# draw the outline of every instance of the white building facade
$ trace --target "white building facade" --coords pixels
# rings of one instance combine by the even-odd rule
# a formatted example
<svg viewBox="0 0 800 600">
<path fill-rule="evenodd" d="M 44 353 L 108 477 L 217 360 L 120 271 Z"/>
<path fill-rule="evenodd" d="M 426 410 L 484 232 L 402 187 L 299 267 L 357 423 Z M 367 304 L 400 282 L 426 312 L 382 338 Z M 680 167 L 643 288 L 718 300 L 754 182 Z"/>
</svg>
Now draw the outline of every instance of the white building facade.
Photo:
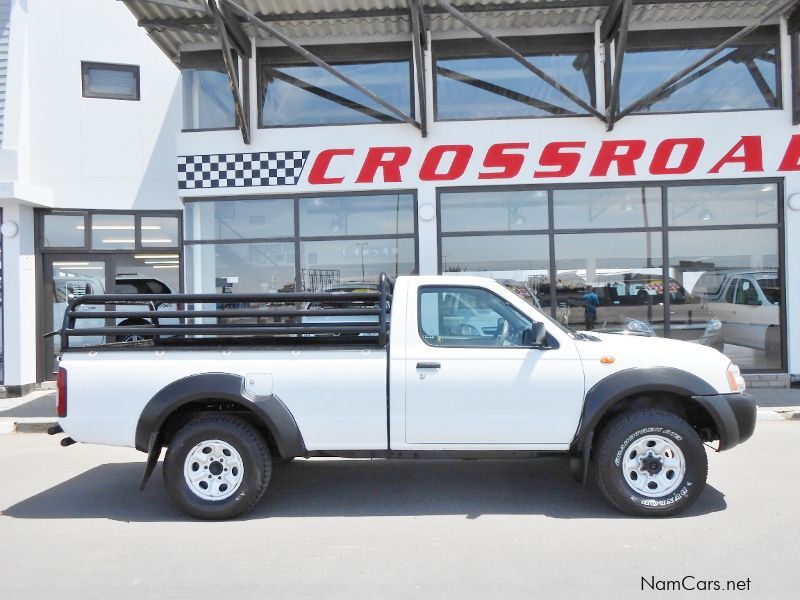
<svg viewBox="0 0 800 600">
<path fill-rule="evenodd" d="M 17 223 L 20 233 L 3 239 L 5 383 L 22 386 L 52 378 L 58 347 L 34 334 L 52 330 L 69 295 L 105 291 L 270 292 L 369 286 L 378 274 L 481 274 L 498 279 L 566 325 L 629 334 L 675 337 L 720 348 L 762 383 L 800 374 L 800 323 L 787 308 L 800 299 L 800 147 L 796 6 L 762 0 L 689 2 L 429 0 L 345 0 L 200 2 L 131 0 L 126 2 L 135 19 L 119 3 L 97 2 L 121 28 L 109 38 L 108 53 L 77 47 L 28 71 L 28 90 L 52 76 L 71 92 L 56 112 L 50 102 L 18 94 L 17 114 L 39 115 L 2 145 L 23 150 L 27 167 L 12 178 L 3 171 L 3 221 Z M 141 97 L 136 101 L 84 98 L 74 75 L 82 61 L 139 66 Z M 35 61 L 37 36 L 57 35 L 33 17 L 38 2 L 28 2 L 26 54 Z M 587 322 L 585 299 L 590 285 L 599 298 L 596 320 Z"/>
<path fill-rule="evenodd" d="M 0 3 L 0 91 L 3 110 L 0 116 L 0 208 L 4 225 L 2 240 L 3 335 L 1 381 L 5 394 L 18 395 L 49 378 L 41 363 L 46 342 L 42 336 L 50 330 L 54 301 L 64 290 L 56 289 L 52 275 L 45 281 L 37 225 L 52 211 L 81 215 L 90 210 L 144 214 L 148 211 L 180 213 L 181 204 L 175 193 L 176 132 L 180 125 L 179 72 L 136 25 L 129 10 L 122 3 L 99 0 L 64 2 L 56 0 L 5 0 Z M 93 263 L 91 246 L 58 251 L 54 256 L 76 251 L 82 255 L 72 261 Z"/>
</svg>

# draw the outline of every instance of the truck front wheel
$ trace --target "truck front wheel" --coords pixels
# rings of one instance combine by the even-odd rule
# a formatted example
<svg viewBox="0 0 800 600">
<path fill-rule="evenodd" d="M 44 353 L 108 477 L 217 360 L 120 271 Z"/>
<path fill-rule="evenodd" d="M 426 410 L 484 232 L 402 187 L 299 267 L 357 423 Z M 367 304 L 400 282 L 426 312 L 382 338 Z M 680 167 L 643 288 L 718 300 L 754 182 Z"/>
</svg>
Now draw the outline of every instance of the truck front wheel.
<svg viewBox="0 0 800 600">
<path fill-rule="evenodd" d="M 708 464 L 704 446 L 698 435 L 687 422 L 672 413 L 655 409 L 647 409 L 622 414 L 609 422 L 602 432 L 595 454 L 597 480 L 601 491 L 612 504 L 624 512 L 638 516 L 670 516 L 685 510 L 695 501 L 702 491 L 706 481 Z"/>
<path fill-rule="evenodd" d="M 190 421 L 177 432 L 170 443 L 165 457 L 163 473 L 166 487 L 172 499 L 185 512 L 200 519 L 228 519 L 251 510 L 263 495 L 269 483 L 272 467 L 268 448 L 262 436 L 246 421 L 230 416 L 209 416 Z"/>
</svg>

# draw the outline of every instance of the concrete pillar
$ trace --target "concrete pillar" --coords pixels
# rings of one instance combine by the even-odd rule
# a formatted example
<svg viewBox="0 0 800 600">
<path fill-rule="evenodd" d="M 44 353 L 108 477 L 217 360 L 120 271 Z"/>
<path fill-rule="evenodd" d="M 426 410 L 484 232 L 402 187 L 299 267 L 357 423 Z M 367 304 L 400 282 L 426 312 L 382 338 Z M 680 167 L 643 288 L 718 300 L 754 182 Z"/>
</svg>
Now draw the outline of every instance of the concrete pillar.
<svg viewBox="0 0 800 600">
<path fill-rule="evenodd" d="M 1 202 L 4 223 L 17 223 L 18 231 L 14 237 L 2 236 L 3 283 L 3 325 L 4 385 L 7 395 L 16 396 L 29 392 L 36 384 L 37 344 L 35 244 L 34 246 L 34 214 L 32 208 L 14 201 Z"/>
</svg>

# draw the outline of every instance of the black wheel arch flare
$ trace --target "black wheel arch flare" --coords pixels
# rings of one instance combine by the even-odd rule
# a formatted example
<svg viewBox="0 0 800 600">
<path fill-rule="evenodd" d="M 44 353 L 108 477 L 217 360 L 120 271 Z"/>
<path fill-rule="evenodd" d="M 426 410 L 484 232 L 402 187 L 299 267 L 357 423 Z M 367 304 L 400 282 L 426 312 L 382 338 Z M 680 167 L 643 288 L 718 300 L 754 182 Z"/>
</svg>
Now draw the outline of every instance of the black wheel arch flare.
<svg viewBox="0 0 800 600">
<path fill-rule="evenodd" d="M 619 402 L 631 396 L 665 393 L 686 398 L 715 395 L 720 393 L 707 382 L 692 373 L 671 367 L 636 367 L 617 372 L 597 382 L 586 394 L 578 428 L 570 445 L 571 469 L 573 476 L 581 482 L 585 482 L 592 442 L 597 426 L 605 415 Z"/>
<path fill-rule="evenodd" d="M 236 374 L 214 372 L 192 375 L 173 382 L 163 388 L 153 396 L 143 409 L 136 427 L 135 445 L 138 450 L 148 453 L 148 462 L 142 482 L 143 487 L 153 470 L 162 446 L 162 427 L 169 417 L 182 407 L 193 402 L 208 401 L 220 401 L 229 402 L 251 412 L 272 435 L 281 457 L 288 458 L 306 455 L 306 450 L 302 436 L 291 412 L 277 396 L 254 396 L 245 391 L 244 378 Z"/>
</svg>

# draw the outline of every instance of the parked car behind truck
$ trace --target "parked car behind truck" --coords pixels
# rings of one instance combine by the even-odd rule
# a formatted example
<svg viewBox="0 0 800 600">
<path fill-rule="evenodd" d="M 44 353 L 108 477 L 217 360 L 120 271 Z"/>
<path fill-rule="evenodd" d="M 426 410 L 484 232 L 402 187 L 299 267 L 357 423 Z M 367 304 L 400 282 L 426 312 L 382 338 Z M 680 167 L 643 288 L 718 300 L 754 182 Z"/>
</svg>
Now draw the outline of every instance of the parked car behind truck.
<svg viewBox="0 0 800 600">
<path fill-rule="evenodd" d="M 104 278 L 88 276 L 76 277 L 54 276 L 53 281 L 53 324 L 61 324 L 70 300 L 87 295 L 105 294 Z M 122 294 L 173 294 L 177 291 L 164 282 L 151 277 L 135 275 L 119 275 L 115 281 L 116 292 Z M 153 326 L 153 319 L 148 320 L 140 317 L 128 317 L 123 313 L 138 311 L 148 308 L 147 304 L 121 304 L 116 307 L 117 312 L 122 313 L 115 321 L 118 327 Z M 132 335 L 122 330 L 104 340 L 101 336 L 83 336 L 82 341 L 85 345 L 98 344 L 104 341 L 138 341 L 149 337 L 143 334 Z M 102 327 L 106 324 L 104 318 L 81 320 L 83 327 Z M 167 301 L 158 304 L 157 309 L 161 311 L 168 311 L 180 308 Z M 100 312 L 105 309 L 102 305 L 88 304 L 83 306 L 83 310 L 91 312 Z M 177 323 L 176 319 L 170 318 L 163 312 L 157 319 L 164 324 Z"/>
<path fill-rule="evenodd" d="M 385 458 L 529 458 L 557 454 L 570 457 L 571 474 L 584 483 L 591 467 L 604 496 L 621 511 L 642 516 L 670 516 L 688 508 L 702 492 L 707 472 L 706 441 L 725 451 L 750 438 L 755 425 L 755 405 L 745 392 L 738 368 L 719 352 L 701 345 L 656 338 L 572 332 L 499 283 L 480 277 L 399 277 L 392 288 L 384 277 L 375 292 L 241 295 L 242 303 L 341 302 L 351 322 L 302 323 L 303 308 L 280 310 L 295 323 L 158 327 L 153 339 L 125 346 L 72 347 L 68 341 L 80 336 L 81 307 L 94 302 L 88 295 L 75 300 L 66 314 L 58 386 L 59 425 L 73 441 L 134 447 L 148 454 L 143 486 L 166 446 L 163 473 L 169 496 L 187 513 L 205 519 L 229 518 L 250 510 L 267 490 L 276 460 L 322 456 Z M 469 331 L 472 316 L 451 310 L 454 296 L 491 314 L 492 331 Z M 200 306 L 230 298 L 222 295 L 176 295 L 172 300 Z M 329 336 L 334 331 L 357 335 Z M 353 309 L 354 301 L 370 305 Z"/>
<path fill-rule="evenodd" d="M 766 351 L 768 356 L 780 356 L 780 304 L 781 292 L 778 272 L 774 270 L 737 270 L 735 271 L 707 271 L 700 277 L 695 285 L 695 293 L 702 298 L 708 309 L 720 323 L 721 342 Z"/>
</svg>

